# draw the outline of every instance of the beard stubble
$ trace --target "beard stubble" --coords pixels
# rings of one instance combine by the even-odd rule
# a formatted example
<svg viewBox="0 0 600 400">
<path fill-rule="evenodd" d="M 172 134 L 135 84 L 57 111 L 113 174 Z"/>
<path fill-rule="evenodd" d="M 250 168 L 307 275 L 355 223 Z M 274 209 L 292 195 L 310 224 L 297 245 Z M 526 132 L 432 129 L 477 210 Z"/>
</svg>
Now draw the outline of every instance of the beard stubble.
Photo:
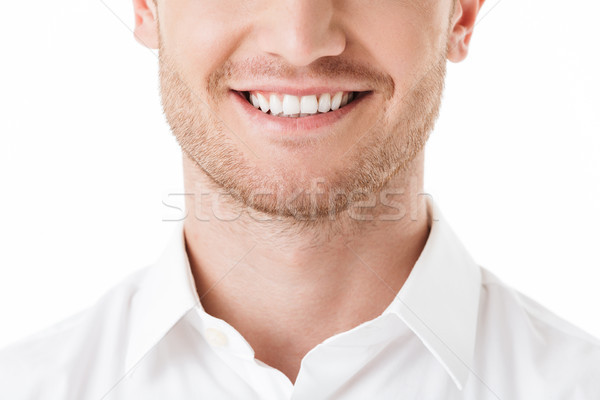
<svg viewBox="0 0 600 400">
<path fill-rule="evenodd" d="M 237 67 L 227 63 L 210 75 L 203 94 L 195 93 L 182 78 L 174 61 L 168 53 L 159 35 L 159 71 L 161 100 L 165 116 L 182 151 L 210 180 L 214 190 L 225 190 L 240 208 L 250 209 L 269 216 L 300 221 L 318 222 L 335 217 L 347 210 L 356 202 L 362 201 L 371 194 L 377 194 L 386 188 L 392 178 L 408 173 L 412 162 L 423 149 L 438 116 L 444 84 L 446 68 L 446 53 L 440 54 L 434 62 L 415 76 L 413 85 L 397 101 L 395 107 L 387 106 L 381 110 L 380 118 L 367 130 L 345 155 L 344 166 L 328 172 L 326 176 L 310 176 L 302 171 L 287 169 L 283 166 L 262 170 L 239 148 L 243 145 L 214 111 L 227 92 L 227 79 Z M 333 78 L 337 73 L 346 76 L 351 73 L 368 76 L 370 71 L 344 63 L 337 65 L 334 57 L 318 65 L 314 74 Z M 372 74 L 368 77 L 385 95 L 388 100 L 394 96 L 394 84 L 391 77 Z M 289 71 L 285 68 L 272 67 L 269 72 L 286 76 Z"/>
</svg>

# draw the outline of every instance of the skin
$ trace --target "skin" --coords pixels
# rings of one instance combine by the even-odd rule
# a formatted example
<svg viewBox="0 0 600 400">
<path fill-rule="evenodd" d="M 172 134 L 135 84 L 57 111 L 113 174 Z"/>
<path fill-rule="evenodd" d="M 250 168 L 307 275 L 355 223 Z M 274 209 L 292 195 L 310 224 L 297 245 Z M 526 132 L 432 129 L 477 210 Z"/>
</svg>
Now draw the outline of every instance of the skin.
<svg viewBox="0 0 600 400">
<path fill-rule="evenodd" d="M 458 62 L 466 57 L 473 26 L 483 0 L 373 0 L 251 0 L 134 0 L 136 40 L 145 46 L 159 50 L 161 97 L 167 120 L 182 149 L 185 187 L 187 215 L 184 228 L 186 248 L 200 299 L 205 310 L 235 327 L 254 349 L 256 358 L 280 370 L 294 383 L 305 353 L 328 337 L 350 329 L 381 314 L 401 288 L 426 243 L 430 226 L 426 217 L 423 189 L 424 147 L 438 114 L 447 60 Z M 232 102 L 230 89 L 249 85 L 282 81 L 312 88 L 320 84 L 365 89 L 373 93 L 323 135 L 309 139 L 263 136 L 260 126 L 250 123 Z"/>
</svg>

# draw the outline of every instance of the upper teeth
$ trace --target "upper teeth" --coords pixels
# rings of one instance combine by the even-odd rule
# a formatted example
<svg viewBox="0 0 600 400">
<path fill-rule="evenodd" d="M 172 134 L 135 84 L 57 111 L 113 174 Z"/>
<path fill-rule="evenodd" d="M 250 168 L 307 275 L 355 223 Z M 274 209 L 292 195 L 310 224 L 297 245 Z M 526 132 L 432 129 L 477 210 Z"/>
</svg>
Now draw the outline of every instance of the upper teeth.
<svg viewBox="0 0 600 400">
<path fill-rule="evenodd" d="M 265 113 L 269 113 L 276 116 L 287 117 L 300 117 L 328 112 L 332 110 L 334 111 L 346 105 L 354 99 L 354 92 L 349 92 L 325 93 L 318 95 L 297 96 L 286 94 L 258 92 L 252 90 L 249 94 L 249 100 L 254 107 L 261 110 Z"/>
</svg>

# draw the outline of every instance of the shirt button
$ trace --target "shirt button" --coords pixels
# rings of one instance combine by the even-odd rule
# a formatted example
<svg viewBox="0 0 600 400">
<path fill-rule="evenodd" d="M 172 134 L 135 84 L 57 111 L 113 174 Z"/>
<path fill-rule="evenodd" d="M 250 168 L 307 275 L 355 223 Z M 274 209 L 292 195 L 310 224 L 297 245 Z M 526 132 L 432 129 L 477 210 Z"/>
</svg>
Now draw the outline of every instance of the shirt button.
<svg viewBox="0 0 600 400">
<path fill-rule="evenodd" d="M 216 346 L 222 347 L 227 345 L 228 341 L 227 336 L 221 331 L 217 329 L 213 328 L 207 328 L 205 331 L 206 336 L 207 340 L 211 345 Z"/>
</svg>

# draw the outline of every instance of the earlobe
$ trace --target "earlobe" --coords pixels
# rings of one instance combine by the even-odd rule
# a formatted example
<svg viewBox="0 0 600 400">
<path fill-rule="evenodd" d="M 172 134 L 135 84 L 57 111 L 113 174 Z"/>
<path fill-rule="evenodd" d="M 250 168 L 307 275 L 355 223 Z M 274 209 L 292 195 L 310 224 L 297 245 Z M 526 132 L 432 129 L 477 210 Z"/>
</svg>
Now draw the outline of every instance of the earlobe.
<svg viewBox="0 0 600 400">
<path fill-rule="evenodd" d="M 456 63 L 463 61 L 466 57 L 468 53 L 468 45 L 466 41 L 465 42 L 468 32 L 464 26 L 457 26 L 451 33 L 449 38 L 448 43 L 447 57 L 449 61 Z"/>
<path fill-rule="evenodd" d="M 455 12 L 451 19 L 451 23 L 448 41 L 447 57 L 449 61 L 457 63 L 465 59 L 468 53 L 468 48 L 475 24 L 477 15 L 485 0 L 457 0 Z"/>
<path fill-rule="evenodd" d="M 133 0 L 133 4 L 135 17 L 135 21 L 134 36 L 137 42 L 146 47 L 153 49 L 158 49 L 158 17 L 156 6 L 153 0 Z"/>
</svg>

